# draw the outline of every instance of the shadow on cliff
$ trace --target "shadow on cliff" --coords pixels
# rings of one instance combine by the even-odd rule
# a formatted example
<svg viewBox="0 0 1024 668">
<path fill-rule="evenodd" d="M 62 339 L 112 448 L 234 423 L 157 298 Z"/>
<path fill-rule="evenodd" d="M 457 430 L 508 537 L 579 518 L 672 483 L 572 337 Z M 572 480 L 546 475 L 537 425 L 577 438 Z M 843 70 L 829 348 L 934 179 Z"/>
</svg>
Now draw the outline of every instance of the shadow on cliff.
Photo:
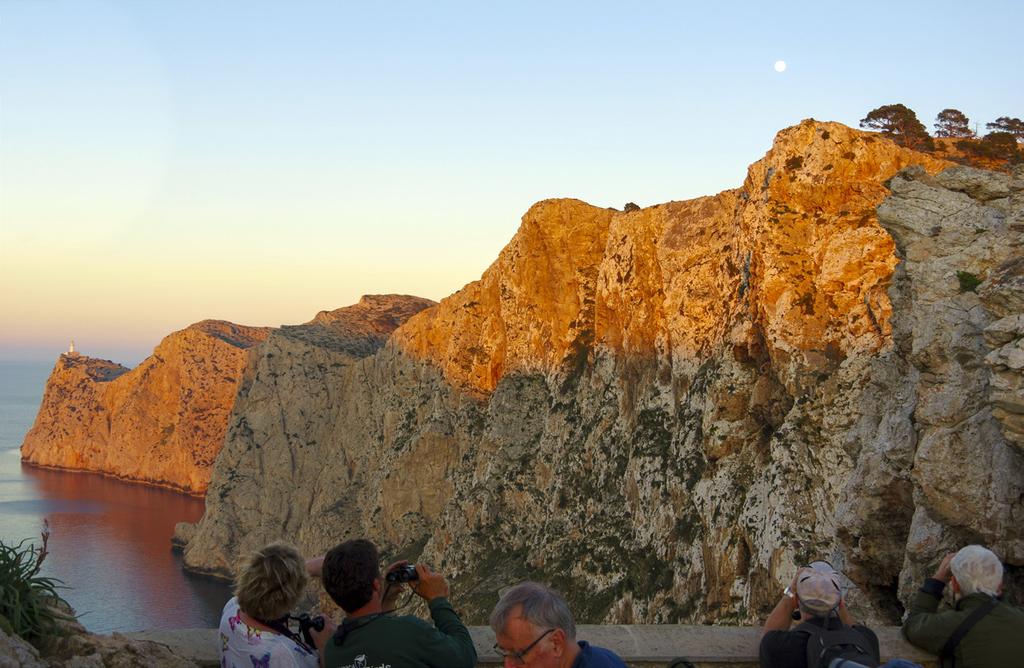
<svg viewBox="0 0 1024 668">
<path fill-rule="evenodd" d="M 850 605 L 863 619 L 897 621 L 907 592 L 943 551 L 973 539 L 993 545 L 1011 565 L 1024 564 L 1013 478 L 1021 463 L 987 406 L 989 375 L 982 332 L 996 317 L 974 292 L 960 292 L 952 265 L 981 277 L 1007 253 L 1020 195 L 990 198 L 957 183 L 990 178 L 1019 194 L 1018 179 L 959 172 L 933 180 L 949 163 L 836 124 L 808 121 L 780 133 L 772 150 L 750 168 L 744 187 L 709 197 L 628 211 L 602 209 L 574 200 L 547 200 L 529 209 L 516 236 L 479 281 L 411 317 L 377 350 L 344 344 L 344 335 L 293 336 L 276 332 L 260 347 L 236 402 L 212 479 L 203 521 L 182 531 L 188 567 L 227 576 L 240 553 L 285 536 L 313 554 L 349 537 L 371 536 L 390 553 L 428 560 L 453 578 L 455 597 L 471 622 L 483 622 L 500 589 L 522 578 L 544 579 L 565 592 L 582 622 L 750 622 L 762 618 L 799 564 L 824 557 L 851 576 Z M 897 183 L 884 227 L 875 211 L 889 193 L 885 182 L 910 164 L 921 168 Z M 962 489 L 938 490 L 932 476 L 971 472 Z M 1004 519 L 988 521 L 977 510 L 982 496 L 996 503 Z M 901 235 L 903 229 L 923 230 L 927 253 Z M 977 466 L 1007 469 L 998 479 L 983 478 Z M 948 351 L 920 344 L 925 335 L 948 343 Z M 956 450 L 973 436 L 977 451 Z"/>
</svg>

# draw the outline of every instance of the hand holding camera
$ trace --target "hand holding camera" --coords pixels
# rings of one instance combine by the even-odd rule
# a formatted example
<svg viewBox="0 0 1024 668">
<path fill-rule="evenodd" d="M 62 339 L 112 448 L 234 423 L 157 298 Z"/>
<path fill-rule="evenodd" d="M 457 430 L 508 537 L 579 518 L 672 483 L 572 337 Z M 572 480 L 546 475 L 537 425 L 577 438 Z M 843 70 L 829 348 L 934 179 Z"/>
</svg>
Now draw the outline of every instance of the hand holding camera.
<svg viewBox="0 0 1024 668">
<path fill-rule="evenodd" d="M 442 576 L 434 572 L 424 564 L 411 564 L 403 560 L 392 564 L 387 569 L 385 575 L 386 588 L 383 603 L 385 609 L 392 608 L 400 593 L 404 590 L 407 582 L 416 594 L 428 602 L 438 597 L 447 597 L 449 590 L 447 583 Z"/>
<path fill-rule="evenodd" d="M 390 567 L 388 572 L 386 573 L 385 580 L 390 583 L 403 583 L 413 581 L 419 579 L 415 565 L 404 562 L 398 562 Z"/>
<path fill-rule="evenodd" d="M 956 555 L 955 552 L 946 555 L 943 559 L 932 578 L 948 584 L 952 577 L 951 564 L 953 559 Z"/>
<path fill-rule="evenodd" d="M 428 602 L 439 597 L 447 597 L 449 592 L 449 587 L 443 576 L 434 572 L 425 564 L 421 563 L 415 565 L 415 569 L 417 574 L 417 584 L 414 585 L 414 592 Z"/>
<path fill-rule="evenodd" d="M 382 600 L 383 610 L 392 611 L 398 608 L 397 602 L 402 592 L 406 591 L 406 583 L 416 580 L 415 566 L 405 560 L 401 560 L 391 564 L 386 568 L 384 578 L 385 582 Z"/>
<path fill-rule="evenodd" d="M 299 627 L 299 631 L 307 647 L 319 649 L 322 643 L 316 642 L 317 637 L 322 636 L 328 621 L 324 616 L 320 615 L 312 617 L 307 613 L 303 613 L 297 617 L 290 618 L 298 622 Z M 332 621 L 331 626 L 335 626 Z M 327 636 L 331 635 L 328 632 Z"/>
</svg>

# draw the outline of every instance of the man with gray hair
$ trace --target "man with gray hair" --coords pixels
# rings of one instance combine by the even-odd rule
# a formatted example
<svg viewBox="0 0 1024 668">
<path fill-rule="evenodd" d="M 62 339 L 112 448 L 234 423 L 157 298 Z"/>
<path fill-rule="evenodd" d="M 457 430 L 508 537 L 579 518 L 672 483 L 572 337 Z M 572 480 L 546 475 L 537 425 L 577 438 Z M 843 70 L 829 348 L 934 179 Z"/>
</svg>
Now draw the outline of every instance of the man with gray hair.
<svg viewBox="0 0 1024 668">
<path fill-rule="evenodd" d="M 623 661 L 611 651 L 576 640 L 576 631 L 573 617 L 564 599 L 555 591 L 535 582 L 524 582 L 508 590 L 500 599 L 488 620 L 496 636 L 495 651 L 504 658 L 504 666 L 523 666 L 529 668 L 625 668 Z"/>
<path fill-rule="evenodd" d="M 902 631 L 911 644 L 939 655 L 943 666 L 962 666 L 974 668 L 993 668 L 1016 665 L 1024 658 L 1024 611 L 998 600 L 1002 592 L 1003 566 L 995 553 L 979 545 L 969 545 L 943 559 L 933 577 L 927 579 L 911 601 L 909 614 Z M 938 608 L 947 583 L 953 592 L 954 608 L 939 612 Z"/>
</svg>

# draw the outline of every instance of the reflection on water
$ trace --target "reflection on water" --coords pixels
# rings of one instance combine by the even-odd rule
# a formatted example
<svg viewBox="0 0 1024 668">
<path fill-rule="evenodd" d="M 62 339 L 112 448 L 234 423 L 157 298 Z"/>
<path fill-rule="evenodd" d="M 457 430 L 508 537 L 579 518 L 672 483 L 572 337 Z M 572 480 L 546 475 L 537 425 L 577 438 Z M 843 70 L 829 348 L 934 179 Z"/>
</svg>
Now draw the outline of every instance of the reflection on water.
<svg viewBox="0 0 1024 668">
<path fill-rule="evenodd" d="M 99 632 L 216 626 L 223 605 L 229 595 L 225 584 L 183 574 L 180 556 L 171 550 L 169 541 L 176 521 L 197 521 L 203 513 L 203 501 L 166 490 L 126 483 L 97 475 L 44 470 L 20 465 L 17 451 L 0 452 L 0 535 L 6 540 L 32 537 L 37 541 L 43 518 L 48 518 L 51 527 L 50 550 L 43 573 L 60 579 L 70 586 L 64 596 L 81 615 L 81 621 L 89 630 Z"/>
<path fill-rule="evenodd" d="M 90 631 L 101 632 L 178 628 L 215 627 L 229 594 L 227 585 L 183 574 L 179 555 L 171 551 L 170 541 L 175 523 L 200 519 L 204 501 L 166 490 L 127 483 L 97 475 L 44 470 L 22 466 L 18 449 L 35 416 L 52 363 L 0 361 L 0 539 L 9 544 L 27 538 L 38 542 L 44 519 L 48 518 L 51 526 L 50 550 L 42 574 L 63 580 L 69 587 L 63 595 L 81 615 L 81 621 Z"/>
</svg>

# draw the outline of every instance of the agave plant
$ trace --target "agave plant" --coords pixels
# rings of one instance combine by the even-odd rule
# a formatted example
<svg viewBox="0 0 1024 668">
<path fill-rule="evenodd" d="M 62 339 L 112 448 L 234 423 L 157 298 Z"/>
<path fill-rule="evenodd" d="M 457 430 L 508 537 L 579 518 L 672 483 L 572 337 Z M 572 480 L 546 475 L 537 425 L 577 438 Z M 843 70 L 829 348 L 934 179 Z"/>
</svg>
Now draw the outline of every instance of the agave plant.
<svg viewBox="0 0 1024 668">
<path fill-rule="evenodd" d="M 26 539 L 12 546 L 0 541 L 0 624 L 10 631 L 33 644 L 56 631 L 58 621 L 73 620 L 72 616 L 63 611 L 71 609 L 57 592 L 65 586 L 60 580 L 38 575 L 48 553 L 49 525 L 45 520 L 41 547 L 37 547 Z"/>
</svg>

